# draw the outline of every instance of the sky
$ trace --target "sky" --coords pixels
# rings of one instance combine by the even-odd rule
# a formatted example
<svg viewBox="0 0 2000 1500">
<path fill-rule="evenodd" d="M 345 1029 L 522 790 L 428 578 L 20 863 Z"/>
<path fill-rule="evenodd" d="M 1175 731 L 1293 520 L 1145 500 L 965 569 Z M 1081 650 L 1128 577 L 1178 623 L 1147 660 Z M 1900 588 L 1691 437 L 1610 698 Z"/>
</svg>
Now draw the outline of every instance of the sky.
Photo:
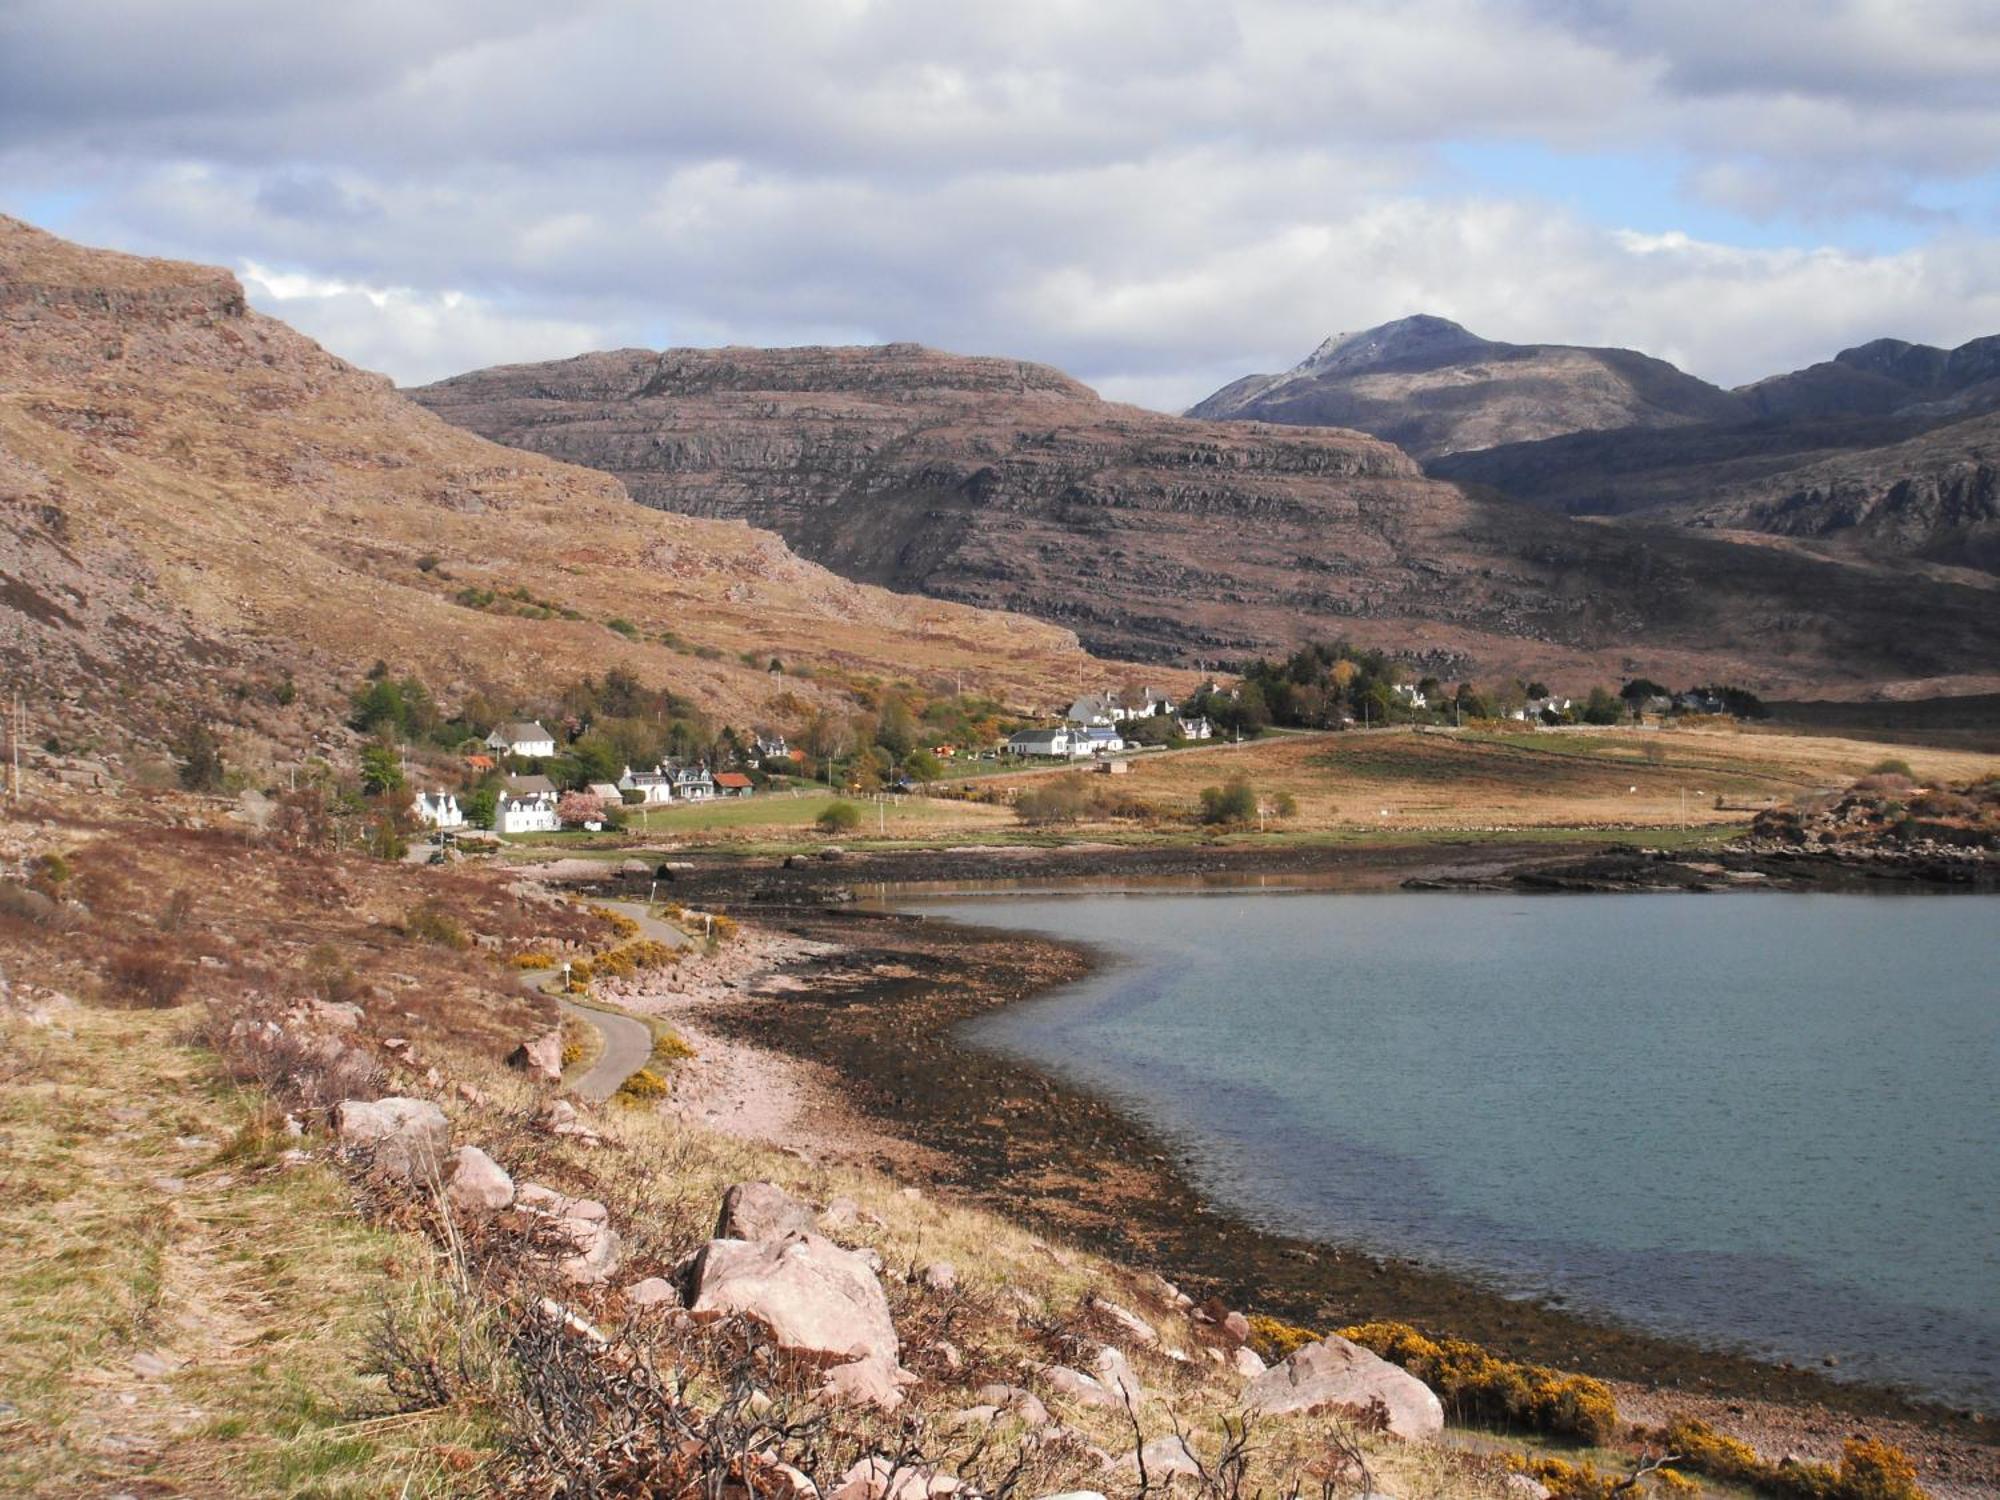
<svg viewBox="0 0 2000 1500">
<path fill-rule="evenodd" d="M 1053 363 L 1115 398 L 1176 411 L 1244 373 L 1289 368 L 1327 336 L 1423 311 L 1453 318 L 1488 338 L 1637 347 L 1726 386 L 1804 365 L 1876 336 L 1954 345 L 2000 327 L 2000 0 L 730 0 L 569 0 L 559 7 L 525 0 L 0 0 L 0 210 L 88 243 L 231 266 L 257 306 L 400 383 L 602 347 L 903 341 Z"/>
</svg>

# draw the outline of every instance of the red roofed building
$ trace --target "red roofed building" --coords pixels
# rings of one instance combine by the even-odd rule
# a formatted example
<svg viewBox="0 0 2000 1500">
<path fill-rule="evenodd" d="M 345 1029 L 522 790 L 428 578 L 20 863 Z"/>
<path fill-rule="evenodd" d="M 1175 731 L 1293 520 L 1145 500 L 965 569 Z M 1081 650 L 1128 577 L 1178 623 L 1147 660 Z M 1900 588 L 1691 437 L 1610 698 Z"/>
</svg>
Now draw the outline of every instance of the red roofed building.
<svg viewBox="0 0 2000 1500">
<path fill-rule="evenodd" d="M 717 795 L 723 797 L 739 797 L 751 795 L 754 789 L 753 784 L 746 774 L 735 772 L 722 772 L 715 775 L 713 779 Z"/>
</svg>

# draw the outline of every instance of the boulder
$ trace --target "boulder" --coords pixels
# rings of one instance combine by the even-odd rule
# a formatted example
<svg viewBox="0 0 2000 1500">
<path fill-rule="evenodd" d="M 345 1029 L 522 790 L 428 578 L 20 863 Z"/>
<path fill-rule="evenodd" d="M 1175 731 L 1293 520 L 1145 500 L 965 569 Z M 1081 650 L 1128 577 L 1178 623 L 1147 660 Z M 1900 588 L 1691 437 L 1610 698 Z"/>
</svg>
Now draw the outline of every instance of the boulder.
<svg viewBox="0 0 2000 1500">
<path fill-rule="evenodd" d="M 1051 1390 L 1057 1395 L 1083 1405 L 1112 1409 L 1122 1408 L 1123 1401 L 1093 1377 L 1065 1366 L 1052 1365 L 1042 1367 L 1040 1373 Z"/>
<path fill-rule="evenodd" d="M 1224 1315 L 1220 1321 L 1220 1327 L 1227 1336 L 1239 1345 L 1247 1345 L 1253 1333 L 1247 1316 L 1239 1311 L 1230 1311 Z"/>
<path fill-rule="evenodd" d="M 690 1307 L 698 1317 L 717 1318 L 734 1314 L 751 1317 L 770 1329 L 781 1348 L 834 1361 L 873 1357 L 894 1365 L 900 1346 L 887 1301 L 873 1269 L 861 1258 L 812 1232 L 772 1241 L 712 1240 L 701 1250 L 692 1268 Z"/>
<path fill-rule="evenodd" d="M 976 1394 L 981 1402 L 997 1410 L 1013 1412 L 1029 1427 L 1037 1429 L 1048 1427 L 1053 1420 L 1045 1404 L 1033 1393 L 1021 1387 L 998 1383 L 982 1386 Z"/>
<path fill-rule="evenodd" d="M 626 1288 L 625 1295 L 629 1304 L 636 1307 L 678 1307 L 682 1304 L 679 1292 L 671 1281 L 663 1277 L 656 1276 L 643 1279 Z"/>
<path fill-rule="evenodd" d="M 1100 1297 L 1092 1297 L 1090 1301 L 1090 1308 L 1141 1345 L 1154 1346 L 1160 1341 L 1155 1329 L 1140 1316 L 1116 1303 Z"/>
<path fill-rule="evenodd" d="M 956 1289 L 958 1282 L 955 1266 L 950 1261 L 938 1261 L 925 1266 L 920 1273 L 919 1280 L 928 1290 L 938 1293 L 948 1293 Z"/>
<path fill-rule="evenodd" d="M 936 1497 L 953 1494 L 963 1488 L 962 1481 L 920 1465 L 899 1465 L 888 1457 L 877 1455 L 860 1460 L 844 1474 L 841 1484 L 831 1491 L 828 1500 L 932 1500 Z"/>
<path fill-rule="evenodd" d="M 870 1406 L 885 1412 L 897 1410 L 904 1402 L 904 1388 L 915 1383 L 916 1377 L 891 1362 L 873 1356 L 832 1367 L 826 1373 L 819 1390 L 820 1397 L 836 1404 L 855 1406 Z"/>
<path fill-rule="evenodd" d="M 1403 1370 L 1336 1334 L 1296 1350 L 1290 1357 L 1247 1383 L 1241 1396 L 1245 1408 L 1270 1415 L 1327 1410 L 1366 1411 L 1378 1400 L 1387 1412 L 1387 1431 L 1406 1439 L 1432 1438 L 1441 1432 L 1445 1421 L 1441 1404 L 1429 1387 Z"/>
<path fill-rule="evenodd" d="M 1253 1350 L 1246 1346 L 1236 1348 L 1231 1357 L 1231 1361 L 1235 1370 L 1247 1379 L 1253 1379 L 1264 1374 L 1268 1368 L 1266 1362 Z"/>
<path fill-rule="evenodd" d="M 607 1208 L 596 1200 L 570 1198 L 538 1183 L 521 1184 L 516 1193 L 515 1207 L 546 1222 L 556 1250 L 556 1271 L 576 1285 L 599 1285 L 609 1280 L 619 1261 L 620 1237 L 610 1225 Z"/>
<path fill-rule="evenodd" d="M 431 1101 L 400 1097 L 390 1097 L 374 1101 L 347 1100 L 335 1107 L 335 1131 L 344 1148 L 368 1151 L 378 1168 L 408 1179 L 430 1178 L 438 1173 L 450 1147 L 450 1125 L 441 1110 Z"/>
<path fill-rule="evenodd" d="M 514 1199 L 514 1185 L 510 1177 L 493 1159 L 477 1146 L 464 1145 L 454 1153 L 446 1190 L 448 1198 L 454 1206 L 467 1211 L 494 1211 L 506 1208 Z"/>
<path fill-rule="evenodd" d="M 1110 1345 L 1100 1347 L 1094 1363 L 1094 1376 L 1105 1389 L 1122 1402 L 1128 1399 L 1134 1408 L 1145 1400 L 1145 1390 L 1123 1352 Z"/>
<path fill-rule="evenodd" d="M 725 1192 L 713 1238 L 756 1242 L 783 1239 L 789 1235 L 810 1233 L 816 1228 L 812 1211 L 774 1184 L 766 1181 L 733 1183 Z"/>
<path fill-rule="evenodd" d="M 1145 1443 L 1142 1448 L 1126 1455 L 1118 1464 L 1119 1470 L 1137 1474 L 1142 1456 L 1149 1485 L 1162 1480 L 1181 1476 L 1198 1477 L 1201 1471 L 1199 1464 L 1183 1438 L 1170 1434 Z"/>
<path fill-rule="evenodd" d="M 1505 1494 L 1513 1500 L 1551 1500 L 1551 1490 L 1544 1484 L 1527 1474 L 1517 1472 L 1506 1475 L 1503 1486 Z"/>
<path fill-rule="evenodd" d="M 527 1072 L 533 1077 L 549 1083 L 560 1083 L 563 1070 L 563 1039 L 559 1029 L 520 1044 L 507 1059 L 509 1065 Z"/>
</svg>

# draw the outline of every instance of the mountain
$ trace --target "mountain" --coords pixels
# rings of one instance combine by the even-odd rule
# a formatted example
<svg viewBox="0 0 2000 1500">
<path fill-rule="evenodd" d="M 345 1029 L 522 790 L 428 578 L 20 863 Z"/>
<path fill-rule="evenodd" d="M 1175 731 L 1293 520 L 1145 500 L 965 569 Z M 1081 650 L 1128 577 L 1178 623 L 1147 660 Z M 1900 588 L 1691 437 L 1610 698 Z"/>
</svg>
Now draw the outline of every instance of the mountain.
<svg viewBox="0 0 2000 1500">
<path fill-rule="evenodd" d="M 1653 428 L 1734 418 L 1744 413 L 1742 399 L 1636 351 L 1559 345 L 1518 345 L 1485 340 L 1446 318 L 1420 315 L 1329 339 L 1290 372 L 1241 378 L 1190 409 L 1189 417 L 1356 428 L 1395 443 L 1423 460 L 1580 431 L 1635 427 Z"/>
<path fill-rule="evenodd" d="M 1060 627 L 857 585 L 796 557 L 769 532 L 640 507 L 606 476 L 493 444 L 435 418 L 379 377 L 352 368 L 283 324 L 249 310 L 235 278 L 221 270 L 83 248 L 0 216 L 0 688 L 27 690 L 68 737 L 164 732 L 199 702 L 250 719 L 281 677 L 330 704 L 375 659 L 421 675 L 445 699 L 475 688 L 546 703 L 574 678 L 621 666 L 723 715 L 747 717 L 777 704 L 850 706 L 838 684 L 851 675 L 953 675 L 1015 701 L 1040 702 L 1077 680 L 1076 637 Z M 762 669 L 772 656 L 824 669 L 814 680 Z"/>
<path fill-rule="evenodd" d="M 1199 665 L 1337 636 L 1405 653 L 1446 674 L 1523 674 L 1580 683 L 1642 673 L 1669 682 L 1728 678 L 1776 695 L 1859 695 L 1884 683 L 1999 682 L 2000 618 L 1982 590 L 1720 538 L 1695 529 L 1632 529 L 1568 519 L 1425 477 L 1407 454 L 1379 439 L 1336 429 L 1180 418 L 1108 402 L 1054 369 L 897 344 L 870 348 L 622 350 L 469 373 L 410 393 L 446 419 L 501 442 L 611 472 L 648 505 L 773 527 L 803 554 L 854 578 L 1055 620 L 1102 653 Z M 1448 324 L 1423 336 L 1455 341 Z"/>
<path fill-rule="evenodd" d="M 1835 359 L 1738 389 L 1748 413 L 1738 419 L 1652 431 L 1633 429 L 1578 434 L 1440 457 L 1429 466 L 1436 475 L 1483 486 L 1523 502 L 1575 514 L 1619 515 L 1692 526 L 1732 529 L 1800 539 L 1830 552 L 2000 572 L 2000 337 L 1987 337 L 1948 350 L 1884 339 L 1841 352 Z"/>
</svg>

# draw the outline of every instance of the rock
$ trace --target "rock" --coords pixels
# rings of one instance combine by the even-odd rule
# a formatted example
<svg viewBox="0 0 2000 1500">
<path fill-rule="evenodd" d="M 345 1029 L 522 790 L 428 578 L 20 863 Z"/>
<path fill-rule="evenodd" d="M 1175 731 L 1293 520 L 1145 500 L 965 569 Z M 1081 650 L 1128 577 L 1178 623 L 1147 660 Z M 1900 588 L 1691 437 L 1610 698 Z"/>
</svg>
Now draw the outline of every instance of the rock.
<svg viewBox="0 0 2000 1500">
<path fill-rule="evenodd" d="M 1053 1365 L 1042 1367 L 1040 1373 L 1055 1394 L 1083 1405 L 1111 1409 L 1122 1409 L 1123 1403 L 1120 1398 L 1091 1376 L 1064 1366 Z"/>
<path fill-rule="evenodd" d="M 954 1494 L 964 1487 L 958 1479 L 921 1466 L 905 1465 L 899 1467 L 892 1459 L 878 1455 L 862 1459 L 846 1471 L 841 1484 L 830 1493 L 828 1500 L 928 1500 L 932 1497 Z"/>
<path fill-rule="evenodd" d="M 1246 1346 L 1236 1348 L 1231 1358 L 1232 1367 L 1241 1375 L 1249 1379 L 1253 1379 L 1265 1373 L 1268 1367 L 1265 1361 L 1253 1350 Z"/>
<path fill-rule="evenodd" d="M 555 1323 L 566 1332 L 588 1344 L 602 1348 L 610 1343 L 609 1337 L 594 1325 L 550 1298 L 545 1297 L 538 1300 L 536 1307 L 540 1315 Z"/>
<path fill-rule="evenodd" d="M 882 1411 L 894 1411 L 904 1403 L 904 1387 L 915 1383 L 916 1377 L 890 1361 L 870 1357 L 835 1366 L 827 1371 L 819 1389 L 820 1396 L 837 1404 L 871 1406 Z"/>
<path fill-rule="evenodd" d="M 478 1146 L 464 1145 L 453 1154 L 453 1165 L 446 1189 L 448 1199 L 460 1209 L 494 1211 L 508 1207 L 514 1199 L 514 1185 L 509 1175 Z"/>
<path fill-rule="evenodd" d="M 778 1241 L 711 1240 L 693 1265 L 691 1309 L 699 1316 L 746 1315 L 768 1326 L 782 1348 L 829 1359 L 876 1358 L 894 1365 L 900 1346 L 885 1295 L 875 1274 L 862 1258 L 815 1234 L 806 1232 Z"/>
<path fill-rule="evenodd" d="M 979 1405 L 960 1409 L 947 1414 L 944 1420 L 947 1427 L 953 1430 L 968 1427 L 983 1429 L 990 1427 L 1002 1414 L 1002 1409 L 992 1405 Z"/>
<path fill-rule="evenodd" d="M 1094 1371 L 1096 1379 L 1108 1392 L 1122 1401 L 1128 1399 L 1135 1408 L 1144 1402 L 1145 1390 L 1123 1352 L 1110 1345 L 1103 1345 L 1096 1356 Z"/>
<path fill-rule="evenodd" d="M 790 1235 L 811 1233 L 816 1227 L 810 1209 L 767 1180 L 734 1183 L 725 1192 L 713 1238 L 757 1242 L 783 1239 Z"/>
<path fill-rule="evenodd" d="M 1366 1410 L 1378 1399 L 1387 1411 L 1387 1431 L 1406 1439 L 1433 1438 L 1441 1432 L 1445 1421 L 1439 1400 L 1426 1384 L 1367 1350 L 1334 1334 L 1301 1348 L 1278 1365 L 1248 1382 L 1241 1397 L 1245 1408 L 1271 1415 L 1332 1409 Z"/>
<path fill-rule="evenodd" d="M 1089 1304 L 1092 1309 L 1140 1344 L 1148 1347 L 1158 1344 L 1159 1336 L 1151 1325 L 1132 1311 L 1101 1297 L 1092 1297 Z"/>
<path fill-rule="evenodd" d="M 1503 1487 L 1506 1494 L 1514 1500 L 1551 1500 L 1551 1491 L 1546 1485 L 1525 1473 L 1509 1473 L 1504 1480 Z"/>
<path fill-rule="evenodd" d="M 859 1205 L 852 1198 L 841 1197 L 830 1201 L 819 1217 L 819 1227 L 829 1232 L 853 1228 L 860 1218 Z"/>
<path fill-rule="evenodd" d="M 1029 1427 L 1039 1429 L 1049 1426 L 1053 1420 L 1047 1408 L 1038 1396 L 1021 1387 L 995 1383 L 984 1386 L 976 1393 L 980 1401 L 997 1409 L 1014 1413 Z"/>
<path fill-rule="evenodd" d="M 596 1200 L 572 1199 L 540 1184 L 525 1183 L 516 1190 L 515 1207 L 546 1222 L 557 1249 L 556 1271 L 576 1285 L 599 1285 L 608 1280 L 618 1264 L 621 1239 L 609 1223 L 607 1207 Z"/>
<path fill-rule="evenodd" d="M 1182 1437 L 1169 1435 L 1148 1442 L 1119 1461 L 1117 1466 L 1120 1471 L 1137 1473 L 1142 1455 L 1149 1484 L 1179 1476 L 1199 1476 L 1201 1467 Z"/>
<path fill-rule="evenodd" d="M 964 1358 L 962 1353 L 955 1344 L 945 1340 L 939 1340 L 932 1343 L 931 1350 L 950 1370 L 957 1371 L 963 1368 Z"/>
<path fill-rule="evenodd" d="M 143 1350 L 131 1356 L 130 1365 L 135 1374 L 147 1379 L 156 1379 L 171 1374 L 181 1367 L 182 1361 L 155 1351 Z"/>
<path fill-rule="evenodd" d="M 921 1270 L 919 1279 L 928 1290 L 939 1293 L 948 1293 L 956 1289 L 958 1282 L 955 1266 L 949 1261 L 932 1262 Z"/>
<path fill-rule="evenodd" d="M 306 1006 L 305 1017 L 308 1024 L 324 1030 L 349 1031 L 358 1029 L 365 1017 L 362 1008 L 357 1004 L 316 1000 Z"/>
<path fill-rule="evenodd" d="M 507 1059 L 508 1064 L 544 1082 L 560 1083 L 563 1070 L 563 1041 L 560 1028 L 520 1044 Z"/>
<path fill-rule="evenodd" d="M 672 1282 L 663 1277 L 654 1276 L 639 1281 L 626 1288 L 625 1294 L 628 1304 L 637 1307 L 679 1307 L 682 1300 L 678 1291 Z"/>
<path fill-rule="evenodd" d="M 1252 1332 L 1248 1317 L 1239 1311 L 1230 1311 L 1221 1318 L 1219 1325 L 1225 1334 L 1239 1345 L 1248 1345 Z"/>
<path fill-rule="evenodd" d="M 392 1097 L 375 1101 L 347 1100 L 335 1107 L 335 1131 L 344 1148 L 368 1151 L 377 1167 L 410 1180 L 431 1177 L 439 1171 L 450 1146 L 450 1126 L 439 1107 L 426 1100 Z"/>
<path fill-rule="evenodd" d="M 1154 1272 L 1144 1272 L 1140 1278 L 1140 1283 L 1147 1293 L 1169 1309 L 1183 1311 L 1193 1308 L 1193 1300 L 1172 1283 Z"/>
<path fill-rule="evenodd" d="M 1071 1491 L 1041 1497 L 1041 1500 L 1107 1500 L 1101 1492 L 1079 1491 Z"/>
</svg>

